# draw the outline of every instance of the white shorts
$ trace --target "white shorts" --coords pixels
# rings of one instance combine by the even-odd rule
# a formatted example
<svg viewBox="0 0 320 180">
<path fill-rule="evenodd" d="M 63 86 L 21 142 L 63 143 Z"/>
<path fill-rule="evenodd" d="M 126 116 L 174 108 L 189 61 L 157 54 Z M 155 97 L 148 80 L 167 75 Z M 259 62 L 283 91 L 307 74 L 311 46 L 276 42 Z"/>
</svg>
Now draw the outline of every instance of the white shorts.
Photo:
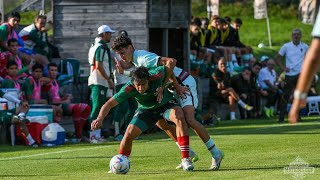
<svg viewBox="0 0 320 180">
<path fill-rule="evenodd" d="M 197 85 L 195 79 L 190 75 L 182 82 L 183 84 L 183 85 L 188 87 L 190 92 L 190 95 L 187 95 L 183 97 L 184 98 L 178 97 L 175 93 L 175 96 L 179 102 L 182 108 L 188 105 L 193 105 L 196 109 L 198 105 L 197 88 Z"/>
</svg>

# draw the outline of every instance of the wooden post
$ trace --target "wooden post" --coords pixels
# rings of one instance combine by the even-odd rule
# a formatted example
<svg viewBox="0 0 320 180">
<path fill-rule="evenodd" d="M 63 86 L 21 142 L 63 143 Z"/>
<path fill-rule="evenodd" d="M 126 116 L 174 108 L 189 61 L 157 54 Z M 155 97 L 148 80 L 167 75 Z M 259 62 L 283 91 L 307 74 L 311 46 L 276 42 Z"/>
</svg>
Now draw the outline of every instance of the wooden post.
<svg viewBox="0 0 320 180">
<path fill-rule="evenodd" d="M 4 0 L 0 0 L 0 8 L 1 18 L 1 22 L 0 20 L 1 24 L 4 22 L 4 13 L 5 15 L 4 10 Z"/>
</svg>

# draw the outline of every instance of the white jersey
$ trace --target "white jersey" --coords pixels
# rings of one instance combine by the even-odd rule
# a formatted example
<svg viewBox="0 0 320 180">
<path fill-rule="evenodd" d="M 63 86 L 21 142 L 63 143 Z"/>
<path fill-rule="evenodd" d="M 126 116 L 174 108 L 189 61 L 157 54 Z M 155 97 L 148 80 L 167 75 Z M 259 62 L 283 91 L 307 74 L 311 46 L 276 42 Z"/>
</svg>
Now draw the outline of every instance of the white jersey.
<svg viewBox="0 0 320 180">
<path fill-rule="evenodd" d="M 279 55 L 284 56 L 285 56 L 286 62 L 286 67 L 289 68 L 289 72 L 286 73 L 286 75 L 291 76 L 297 75 L 300 73 L 304 58 L 308 49 L 308 45 L 304 44 L 306 43 L 301 42 L 297 45 L 294 45 L 293 42 L 289 42 L 285 44 L 284 44 L 279 51 Z"/>
</svg>

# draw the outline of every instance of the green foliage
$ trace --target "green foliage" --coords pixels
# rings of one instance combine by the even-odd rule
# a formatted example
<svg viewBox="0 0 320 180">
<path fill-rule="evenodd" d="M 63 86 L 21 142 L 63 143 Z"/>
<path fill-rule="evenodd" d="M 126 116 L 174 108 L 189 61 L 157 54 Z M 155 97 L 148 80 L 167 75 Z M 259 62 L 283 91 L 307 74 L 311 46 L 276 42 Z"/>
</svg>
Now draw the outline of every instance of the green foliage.
<svg viewBox="0 0 320 180">
<path fill-rule="evenodd" d="M 319 146 L 320 130 L 320 124 L 316 117 L 307 117 L 307 120 L 295 126 L 284 124 L 280 125 L 276 123 L 275 119 L 263 120 L 245 120 L 232 122 L 230 121 L 221 121 L 218 127 L 206 127 L 217 146 L 224 151 L 225 157 L 222 163 L 219 171 L 209 171 L 208 169 L 211 164 L 211 156 L 202 141 L 191 130 L 190 143 L 192 148 L 198 153 L 200 160 L 194 164 L 195 168 L 195 172 L 184 172 L 174 168 L 180 163 L 180 154 L 178 148 L 175 143 L 162 132 L 151 134 L 141 136 L 142 140 L 134 141 L 133 146 L 132 153 L 130 157 L 131 164 L 131 168 L 129 173 L 125 175 L 108 174 L 108 165 L 111 158 L 118 153 L 119 142 L 109 142 L 99 145 L 95 145 L 86 143 L 76 144 L 70 144 L 51 148 L 41 147 L 36 149 L 24 146 L 15 146 L 13 147 L 5 145 L 0 146 L 0 179 L 109 179 L 205 179 L 258 179 L 262 180 L 266 179 L 294 179 L 292 174 L 288 174 L 284 173 L 284 168 L 287 167 L 298 157 L 302 158 L 305 162 L 309 163 L 309 167 L 315 167 L 314 174 L 305 174 L 307 179 L 320 179 L 319 158 L 320 150 Z"/>
</svg>

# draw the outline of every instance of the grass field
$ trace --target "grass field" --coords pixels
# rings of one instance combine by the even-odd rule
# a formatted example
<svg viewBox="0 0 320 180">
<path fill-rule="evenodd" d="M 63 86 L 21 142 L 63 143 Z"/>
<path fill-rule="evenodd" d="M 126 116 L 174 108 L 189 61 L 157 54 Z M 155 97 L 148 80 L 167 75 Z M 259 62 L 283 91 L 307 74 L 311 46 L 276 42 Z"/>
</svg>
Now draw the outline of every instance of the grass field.
<svg viewBox="0 0 320 180">
<path fill-rule="evenodd" d="M 305 174 L 305 179 L 320 179 L 320 122 L 317 117 L 309 118 L 294 126 L 287 124 L 277 124 L 275 119 L 263 120 L 245 120 L 232 122 L 228 121 L 223 121 L 216 127 L 207 127 L 219 148 L 224 151 L 225 156 L 219 171 L 208 171 L 211 162 L 210 155 L 203 144 L 198 137 L 191 133 L 191 146 L 197 152 L 200 157 L 199 161 L 195 163 L 195 170 L 192 172 L 186 172 L 174 169 L 179 162 L 180 154 L 175 143 L 168 139 L 163 132 L 145 135 L 142 136 L 142 140 L 134 141 L 132 154 L 130 158 L 131 162 L 131 169 L 129 173 L 125 175 L 121 175 L 107 174 L 109 161 L 113 155 L 118 153 L 119 142 L 109 142 L 99 145 L 94 145 L 86 143 L 80 144 L 72 144 L 55 147 L 41 147 L 37 149 L 33 149 L 25 146 L 0 146 L 0 179 L 248 179 L 294 179 L 292 174 L 284 173 L 284 167 L 290 167 L 291 162 L 295 161 L 296 158 L 300 158 L 314 168 L 314 173 L 310 174 Z"/>
</svg>

